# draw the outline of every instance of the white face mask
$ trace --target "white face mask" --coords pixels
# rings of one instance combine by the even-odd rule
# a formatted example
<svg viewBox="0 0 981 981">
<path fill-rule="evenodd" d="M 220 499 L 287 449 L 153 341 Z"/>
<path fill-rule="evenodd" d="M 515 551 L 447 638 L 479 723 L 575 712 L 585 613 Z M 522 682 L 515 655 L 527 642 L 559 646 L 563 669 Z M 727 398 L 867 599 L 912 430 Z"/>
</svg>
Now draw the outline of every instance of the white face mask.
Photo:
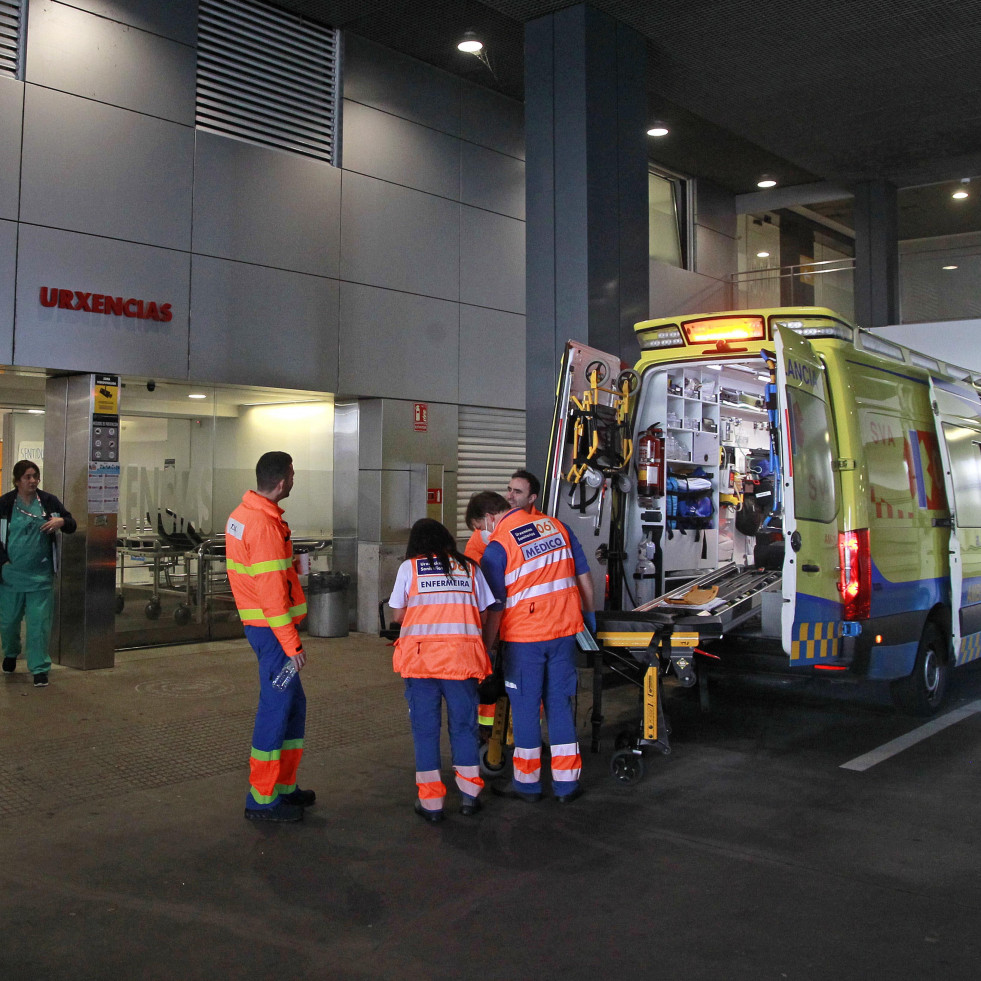
<svg viewBox="0 0 981 981">
<path fill-rule="evenodd" d="M 486 544 L 489 542 L 497 523 L 499 515 L 491 515 L 489 514 L 484 516 L 483 521 L 484 526 L 481 532 L 481 539 Z"/>
<path fill-rule="evenodd" d="M 491 531 L 485 529 L 480 532 L 481 539 L 485 545 L 486 544 L 489 543 L 492 533 Z"/>
</svg>

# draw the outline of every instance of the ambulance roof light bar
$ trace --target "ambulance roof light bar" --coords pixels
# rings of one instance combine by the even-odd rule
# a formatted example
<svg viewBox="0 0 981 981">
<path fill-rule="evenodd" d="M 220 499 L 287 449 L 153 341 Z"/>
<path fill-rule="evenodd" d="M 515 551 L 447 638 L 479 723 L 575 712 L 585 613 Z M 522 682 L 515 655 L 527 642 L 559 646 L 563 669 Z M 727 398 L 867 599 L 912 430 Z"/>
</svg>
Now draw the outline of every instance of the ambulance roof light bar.
<svg viewBox="0 0 981 981">
<path fill-rule="evenodd" d="M 809 317 L 791 318 L 773 317 L 771 321 L 771 327 L 781 326 L 793 330 L 800 335 L 806 337 L 838 338 L 844 340 L 852 340 L 854 336 L 853 329 L 848 325 L 839 321 L 832 321 L 825 317 L 807 318 Z"/>
<path fill-rule="evenodd" d="M 639 332 L 638 342 L 641 349 L 646 350 L 675 347 L 683 347 L 685 343 L 680 330 L 677 325 L 671 325 L 652 330 L 643 330 Z"/>
<path fill-rule="evenodd" d="M 681 326 L 689 345 L 715 344 L 721 347 L 731 341 L 741 341 L 762 340 L 766 338 L 765 322 L 763 316 L 754 316 L 736 315 L 683 321 Z"/>
</svg>

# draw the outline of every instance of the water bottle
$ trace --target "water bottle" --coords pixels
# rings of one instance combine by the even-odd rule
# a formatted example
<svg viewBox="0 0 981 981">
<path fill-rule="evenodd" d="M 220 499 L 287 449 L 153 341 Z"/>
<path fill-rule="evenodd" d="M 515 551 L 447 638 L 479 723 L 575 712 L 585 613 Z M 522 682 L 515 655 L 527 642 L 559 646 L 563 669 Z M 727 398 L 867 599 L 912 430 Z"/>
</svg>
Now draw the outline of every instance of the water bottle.
<svg viewBox="0 0 981 981">
<path fill-rule="evenodd" d="M 294 658 L 287 658 L 287 661 L 272 682 L 272 687 L 282 692 L 288 687 L 297 673 L 297 669 Z"/>
</svg>

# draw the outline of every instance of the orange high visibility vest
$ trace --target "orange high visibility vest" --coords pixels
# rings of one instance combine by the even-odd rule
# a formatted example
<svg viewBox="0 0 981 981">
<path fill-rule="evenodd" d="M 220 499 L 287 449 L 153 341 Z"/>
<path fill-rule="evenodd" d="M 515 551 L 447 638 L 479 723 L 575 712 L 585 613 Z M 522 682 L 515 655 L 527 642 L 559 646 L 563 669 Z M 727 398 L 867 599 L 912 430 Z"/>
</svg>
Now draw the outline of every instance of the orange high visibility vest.
<svg viewBox="0 0 981 981">
<path fill-rule="evenodd" d="M 477 601 L 473 570 L 462 566 L 451 558 L 450 576 L 446 576 L 438 561 L 429 557 L 418 557 L 408 560 L 412 566 L 412 579 L 408 592 L 407 605 L 393 659 L 393 669 L 404 677 L 461 680 L 472 678 L 483 679 L 493 671 L 483 643 L 480 612 Z"/>
<path fill-rule="evenodd" d="M 242 503 L 231 514 L 226 524 L 226 564 L 229 581 L 242 624 L 271 627 L 287 656 L 293 656 L 303 648 L 296 625 L 306 614 L 308 606 L 293 563 L 293 553 L 290 529 L 282 517 L 283 511 L 278 505 L 252 490 L 244 495 Z"/>
<path fill-rule="evenodd" d="M 464 551 L 464 555 L 472 560 L 479 565 L 481 559 L 486 548 L 486 544 L 483 540 L 481 530 L 474 530 L 465 547 Z"/>
<path fill-rule="evenodd" d="M 505 572 L 506 600 L 501 622 L 500 635 L 502 640 L 518 642 L 538 642 L 574 635 L 583 629 L 581 602 L 576 580 L 575 566 L 569 534 L 560 522 L 540 512 L 529 514 L 522 509 L 514 509 L 499 522 L 491 539 L 504 547 L 507 557 Z"/>
</svg>

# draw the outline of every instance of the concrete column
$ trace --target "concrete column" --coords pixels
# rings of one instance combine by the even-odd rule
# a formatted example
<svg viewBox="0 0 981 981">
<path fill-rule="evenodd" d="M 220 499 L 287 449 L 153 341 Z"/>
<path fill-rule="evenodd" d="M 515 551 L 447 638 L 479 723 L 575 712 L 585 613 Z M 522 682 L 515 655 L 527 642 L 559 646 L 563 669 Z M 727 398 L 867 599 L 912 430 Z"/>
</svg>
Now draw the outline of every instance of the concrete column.
<svg viewBox="0 0 981 981">
<path fill-rule="evenodd" d="M 861 183 L 854 190 L 855 252 L 856 258 L 854 284 L 856 321 L 861 327 L 872 328 L 899 323 L 898 250 L 898 208 L 896 187 L 885 181 L 877 180 Z"/>
<path fill-rule="evenodd" d="M 648 316 L 648 253 L 646 43 L 641 35 L 585 3 L 527 22 L 525 30 L 526 238 L 526 319 L 527 461 L 530 469 L 540 471 L 544 465 L 550 431 L 558 366 L 567 340 L 575 339 L 614 353 L 633 364 L 637 353 L 632 324 Z"/>
</svg>

